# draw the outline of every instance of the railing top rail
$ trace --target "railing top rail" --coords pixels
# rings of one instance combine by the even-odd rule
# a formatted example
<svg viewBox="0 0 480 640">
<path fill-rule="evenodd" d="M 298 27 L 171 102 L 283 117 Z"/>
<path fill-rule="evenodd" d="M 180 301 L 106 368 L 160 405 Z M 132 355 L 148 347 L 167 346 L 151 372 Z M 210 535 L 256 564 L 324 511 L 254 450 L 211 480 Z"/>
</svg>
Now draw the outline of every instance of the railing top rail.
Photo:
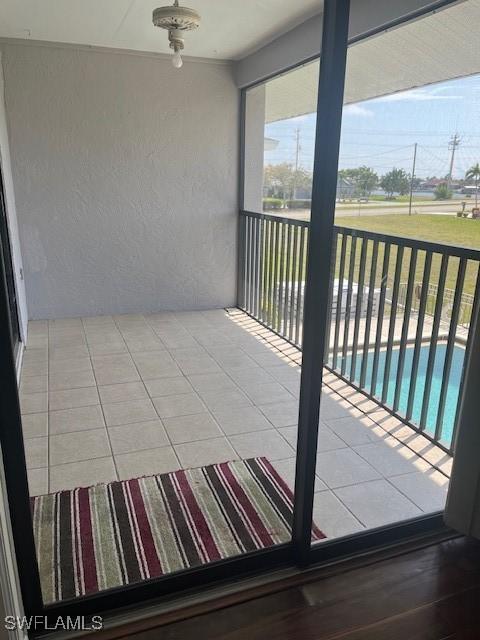
<svg viewBox="0 0 480 640">
<path fill-rule="evenodd" d="M 480 261 L 480 250 L 443 243 L 438 243 L 401 236 L 386 234 L 365 230 L 334 226 L 335 233 L 374 240 L 403 247 L 447 255 L 452 257 L 456 257 Z"/>
<path fill-rule="evenodd" d="M 480 250 L 443 243 L 438 243 L 406 237 L 386 234 L 365 230 L 346 227 L 335 226 L 334 230 L 337 234 L 346 235 L 363 238 L 369 240 L 376 240 L 383 243 L 434 253 L 444 254 L 453 257 L 463 258 L 480 262 Z M 241 215 L 288 224 L 300 227 L 309 228 L 310 222 L 306 220 L 298 220 L 283 216 L 273 214 L 259 213 L 247 211 L 240 211 Z"/>
<path fill-rule="evenodd" d="M 277 222 L 290 224 L 293 226 L 308 228 L 310 224 L 309 221 L 303 220 L 298 220 L 278 215 L 272 214 L 260 213 L 240 210 L 240 214 L 246 216 L 266 220 L 272 220 Z"/>
</svg>

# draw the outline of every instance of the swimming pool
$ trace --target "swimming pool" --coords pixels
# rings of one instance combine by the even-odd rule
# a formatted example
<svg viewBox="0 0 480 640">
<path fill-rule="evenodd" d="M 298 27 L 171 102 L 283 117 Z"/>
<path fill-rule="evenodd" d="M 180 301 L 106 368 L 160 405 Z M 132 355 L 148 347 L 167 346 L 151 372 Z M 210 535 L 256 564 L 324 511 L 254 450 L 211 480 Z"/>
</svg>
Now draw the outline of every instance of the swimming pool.
<svg viewBox="0 0 480 640">
<path fill-rule="evenodd" d="M 451 442 L 459 394 L 465 351 L 462 347 L 454 346 L 451 370 L 446 398 L 441 441 L 448 446 Z M 437 348 L 432 379 L 429 408 L 426 421 L 426 431 L 434 435 L 440 396 L 444 364 L 446 352 L 446 344 L 439 344 Z M 422 346 L 420 350 L 420 356 L 411 422 L 418 425 L 420 421 L 429 352 L 429 346 Z M 409 346 L 405 351 L 405 362 L 401 385 L 400 399 L 398 411 L 399 415 L 405 415 L 407 407 L 414 348 Z M 393 406 L 399 355 L 399 348 L 392 349 L 392 356 L 386 405 Z M 381 394 L 386 358 L 386 350 L 381 350 L 379 356 L 379 360 L 376 395 Z M 371 378 L 373 366 L 374 352 L 370 351 L 368 355 L 366 381 L 364 388 L 367 392 L 371 392 Z M 359 384 L 362 359 L 361 350 L 357 356 L 355 375 L 355 383 Z M 350 372 L 351 362 L 351 356 L 347 356 L 346 371 Z"/>
</svg>

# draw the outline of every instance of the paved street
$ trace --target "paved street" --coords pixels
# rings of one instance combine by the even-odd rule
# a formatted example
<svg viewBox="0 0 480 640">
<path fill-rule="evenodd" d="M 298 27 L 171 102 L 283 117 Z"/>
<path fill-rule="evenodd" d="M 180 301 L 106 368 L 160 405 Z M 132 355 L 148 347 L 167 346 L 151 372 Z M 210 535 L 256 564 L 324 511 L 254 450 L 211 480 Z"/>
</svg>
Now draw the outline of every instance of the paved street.
<svg viewBox="0 0 480 640">
<path fill-rule="evenodd" d="M 408 203 L 401 203 L 369 202 L 365 203 L 337 204 L 336 211 L 336 217 L 347 217 L 370 216 L 400 214 L 409 214 L 409 207 Z M 417 214 L 455 215 L 457 211 L 461 209 L 461 200 L 448 200 L 450 201 L 413 203 L 412 208 L 412 213 Z M 310 210 L 283 210 L 281 211 L 269 211 L 265 213 L 300 220 L 308 220 L 310 216 Z M 470 212 L 475 203 L 470 199 L 466 199 L 466 210 Z"/>
</svg>

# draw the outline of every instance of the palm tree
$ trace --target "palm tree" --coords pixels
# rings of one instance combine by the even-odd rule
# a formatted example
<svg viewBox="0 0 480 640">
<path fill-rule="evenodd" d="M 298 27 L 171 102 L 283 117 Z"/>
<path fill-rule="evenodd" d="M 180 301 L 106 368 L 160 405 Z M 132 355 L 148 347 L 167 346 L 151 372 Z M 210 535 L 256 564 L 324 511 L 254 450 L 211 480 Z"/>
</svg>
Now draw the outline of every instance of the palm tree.
<svg viewBox="0 0 480 640">
<path fill-rule="evenodd" d="M 475 179 L 475 207 L 478 208 L 478 188 L 480 177 L 480 167 L 479 163 L 474 164 L 466 173 L 465 178 L 466 180 Z"/>
</svg>

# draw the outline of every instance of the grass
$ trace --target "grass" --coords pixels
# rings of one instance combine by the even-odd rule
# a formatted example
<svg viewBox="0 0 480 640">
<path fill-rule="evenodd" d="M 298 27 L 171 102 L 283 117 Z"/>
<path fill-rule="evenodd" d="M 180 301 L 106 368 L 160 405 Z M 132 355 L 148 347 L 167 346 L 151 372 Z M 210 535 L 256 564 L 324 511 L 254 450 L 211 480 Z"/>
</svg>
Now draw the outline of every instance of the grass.
<svg viewBox="0 0 480 640">
<path fill-rule="evenodd" d="M 480 222 L 469 219 L 461 219 L 453 216 L 423 215 L 399 215 L 369 216 L 364 218 L 336 217 L 335 225 L 381 233 L 394 236 L 409 237 L 444 244 L 480 249 Z M 478 272 L 478 265 L 472 261 L 468 262 L 464 287 L 464 292 L 470 294 L 474 293 Z M 451 257 L 447 273 L 446 288 L 455 290 L 459 259 Z M 439 255 L 435 255 L 432 262 L 430 282 L 434 285 L 438 283 L 441 259 Z M 410 250 L 405 250 L 402 264 L 401 281 L 406 282 L 408 277 L 410 258 Z M 424 253 L 419 251 L 414 281 L 419 282 L 423 279 Z M 376 286 L 380 284 L 383 256 L 383 246 L 381 245 L 379 251 Z M 390 258 L 389 267 L 389 279 L 393 277 L 396 259 L 396 250 L 392 250 Z M 370 241 L 367 251 L 367 278 L 372 252 L 372 244 Z M 354 278 L 358 273 L 360 258 L 358 250 L 355 265 Z M 347 247 L 347 256 L 350 256 L 350 243 Z M 337 274 L 338 276 L 339 259 L 337 257 Z"/>
<path fill-rule="evenodd" d="M 336 225 L 393 235 L 421 239 L 444 244 L 480 249 L 480 220 L 458 218 L 454 216 L 421 214 L 415 215 L 392 214 L 394 215 L 368 216 L 358 218 L 337 216 L 335 220 Z"/>
<path fill-rule="evenodd" d="M 393 236 L 410 237 L 439 243 L 480 249 L 480 221 L 457 218 L 453 216 L 431 215 L 394 215 L 368 216 L 362 218 L 336 217 L 335 224 L 339 226 L 361 229 Z M 295 259 L 296 269 L 293 268 L 293 239 L 288 253 L 286 243 L 281 242 L 282 250 L 274 249 L 274 254 L 270 257 L 270 249 L 266 237 L 263 249 L 265 264 L 270 264 L 269 270 L 276 272 L 278 281 L 304 279 L 305 269 L 305 251 L 301 273 L 299 275 L 299 252 Z M 478 273 L 478 263 L 472 260 L 468 262 L 463 290 L 467 294 L 474 294 Z M 455 291 L 459 262 L 459 258 L 449 258 L 445 288 Z M 436 286 L 439 280 L 441 257 L 438 253 L 433 255 L 429 283 Z M 408 281 L 411 253 L 410 249 L 405 249 L 401 266 L 401 284 Z M 397 248 L 393 244 L 389 260 L 387 282 L 390 287 L 394 278 L 397 256 Z M 375 287 L 379 287 L 382 279 L 382 269 L 384 257 L 384 244 L 379 244 L 375 283 Z M 417 262 L 415 272 L 415 283 L 422 283 L 425 260 L 425 252 L 419 251 L 417 255 Z M 366 251 L 365 286 L 369 285 L 373 246 L 373 241 L 368 241 Z M 357 246 L 352 277 L 358 283 L 361 251 L 361 242 L 357 242 Z M 351 238 L 347 238 L 344 278 L 348 278 L 350 264 Z M 337 247 L 335 277 L 339 277 L 340 247 Z M 416 297 L 412 303 L 415 308 L 419 302 Z M 430 302 L 434 305 L 435 296 Z"/>
<path fill-rule="evenodd" d="M 410 197 L 409 193 L 405 195 L 397 195 L 392 198 L 388 198 L 384 195 L 370 195 L 368 199 L 372 201 L 399 202 L 404 203 L 409 202 Z M 430 201 L 434 200 L 434 196 L 432 192 L 432 195 L 413 195 L 412 202 Z"/>
</svg>

